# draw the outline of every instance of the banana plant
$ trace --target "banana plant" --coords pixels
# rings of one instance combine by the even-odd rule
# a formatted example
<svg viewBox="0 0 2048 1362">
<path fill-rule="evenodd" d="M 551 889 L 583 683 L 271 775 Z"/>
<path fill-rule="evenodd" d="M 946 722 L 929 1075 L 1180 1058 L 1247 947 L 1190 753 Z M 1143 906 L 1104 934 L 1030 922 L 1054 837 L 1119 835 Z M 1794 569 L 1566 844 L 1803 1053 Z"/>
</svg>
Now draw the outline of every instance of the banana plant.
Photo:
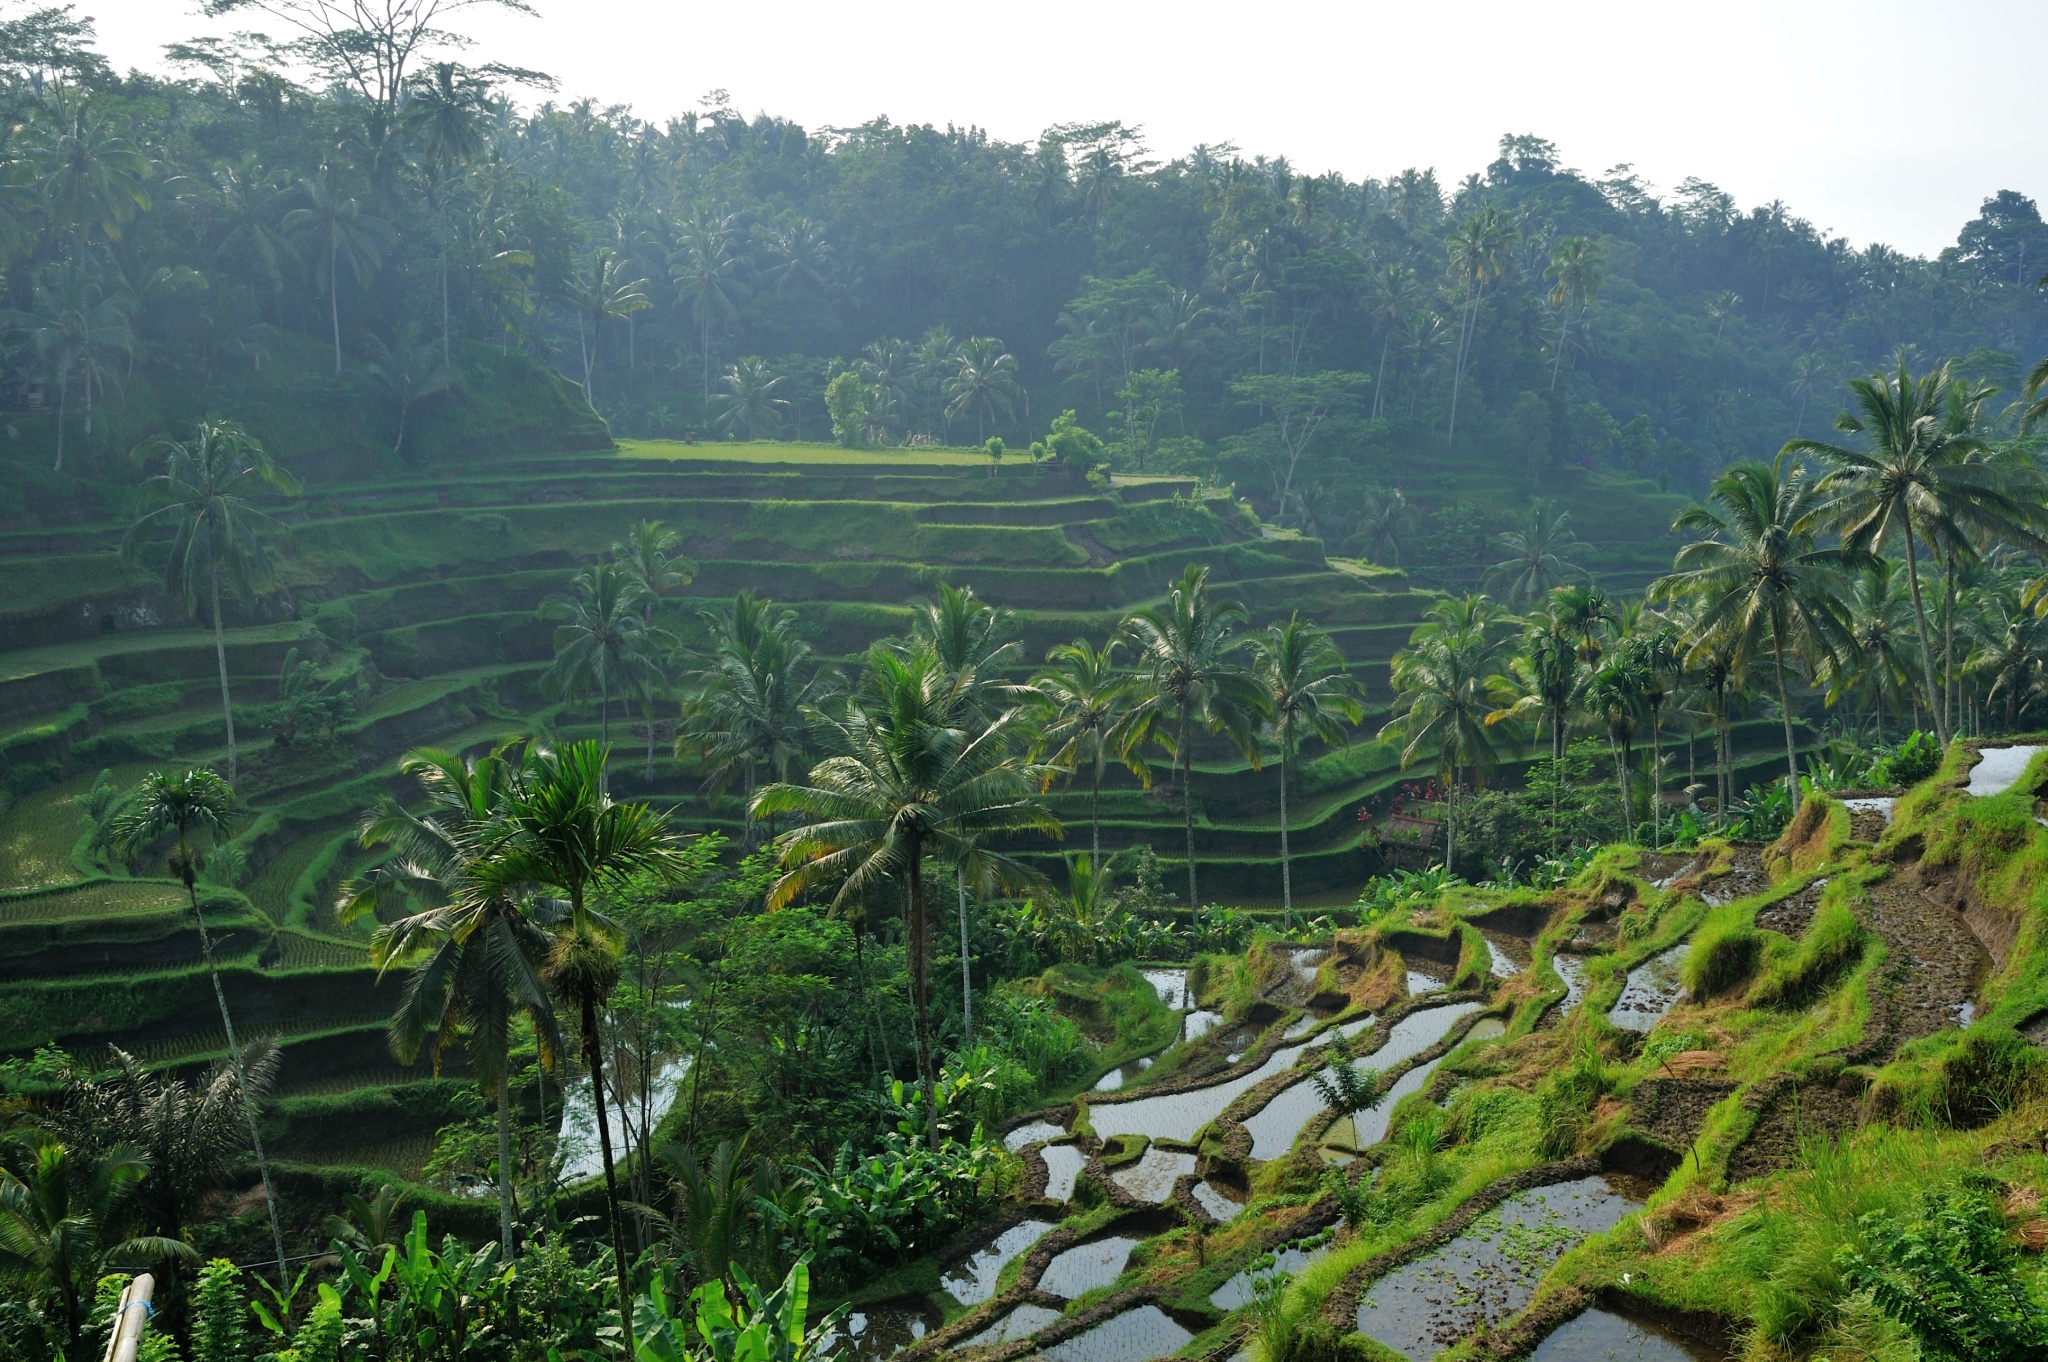
<svg viewBox="0 0 2048 1362">
<path fill-rule="evenodd" d="M 634 1327 L 638 1362 L 812 1362 L 830 1356 L 847 1309 L 842 1306 L 814 1325 L 806 1325 L 810 1293 L 808 1261 L 800 1258 L 777 1288 L 764 1293 L 739 1265 L 732 1266 L 733 1290 L 714 1277 L 683 1298 L 668 1271 L 657 1271 L 647 1293 L 636 1297 Z"/>
</svg>

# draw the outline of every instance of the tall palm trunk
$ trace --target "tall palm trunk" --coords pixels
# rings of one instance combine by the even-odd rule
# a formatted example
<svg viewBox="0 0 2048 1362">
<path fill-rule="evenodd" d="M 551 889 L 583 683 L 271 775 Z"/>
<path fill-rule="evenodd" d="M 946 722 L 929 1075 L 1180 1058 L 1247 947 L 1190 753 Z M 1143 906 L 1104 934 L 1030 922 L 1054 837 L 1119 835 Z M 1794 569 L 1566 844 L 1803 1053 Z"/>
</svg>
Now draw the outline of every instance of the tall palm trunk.
<svg viewBox="0 0 2048 1362">
<path fill-rule="evenodd" d="M 933 1063 L 933 1049 L 929 1017 L 929 947 L 921 843 L 914 839 L 911 846 L 910 867 L 910 921 L 907 925 L 907 941 L 910 953 L 915 1037 L 920 1086 L 925 1097 L 928 1145 L 936 1150 L 938 1139 L 936 1112 L 936 1076 Z"/>
<path fill-rule="evenodd" d="M 342 376 L 343 370 L 338 314 L 338 240 L 331 239 L 330 254 L 330 298 L 336 378 Z"/>
<path fill-rule="evenodd" d="M 510 1076 L 508 1071 L 499 1077 L 496 1107 L 496 1129 L 498 1152 L 498 1193 L 503 1262 L 513 1262 L 514 1246 L 514 1209 L 513 1184 L 514 1172 L 509 1107 Z"/>
<path fill-rule="evenodd" d="M 1187 707 L 1184 703 L 1180 710 L 1176 744 L 1176 759 L 1181 768 L 1181 801 L 1183 806 L 1189 901 L 1190 927 L 1198 922 L 1199 908 L 1193 827 L 1191 779 L 1191 755 L 1187 747 L 1187 733 L 1188 719 Z"/>
<path fill-rule="evenodd" d="M 1375 378 L 1373 400 L 1370 416 L 1375 418 L 1380 414 L 1384 388 L 1384 380 L 1390 336 L 1384 336 Z"/>
<path fill-rule="evenodd" d="M 264 1192 L 273 1241 L 280 1288 L 288 1285 L 277 1200 L 271 1178 L 253 1100 L 248 1086 L 243 1058 L 219 974 L 211 935 L 206 926 L 196 890 L 196 867 L 192 866 L 189 850 L 180 838 L 180 876 L 186 885 L 210 980 L 222 1021 L 232 1069 L 245 1114 Z"/>
<path fill-rule="evenodd" d="M 971 1044 L 973 1033 L 973 1016 L 969 940 L 968 905 L 964 876 L 964 865 L 956 867 L 961 986 L 963 1007 L 963 1044 Z"/>
<path fill-rule="evenodd" d="M 237 758 L 229 678 L 225 659 L 224 640 L 220 601 L 219 566 L 215 562 L 209 568 L 212 621 L 227 742 L 229 771 L 228 782 L 232 786 L 237 780 Z"/>
<path fill-rule="evenodd" d="M 1100 797 L 1103 763 L 1102 738 L 1098 733 L 1095 746 L 1091 799 L 1091 869 L 1099 871 L 1101 867 L 1100 824 Z"/>
<path fill-rule="evenodd" d="M 1291 873 L 1287 797 L 1290 762 L 1286 736 L 1283 736 L 1279 788 L 1280 839 L 1283 885 L 1283 925 L 1292 927 Z"/>
<path fill-rule="evenodd" d="M 1942 707 L 1938 698 L 1935 670 L 1917 561 L 1916 543 L 1910 520 L 1906 520 L 1904 534 L 1907 553 L 1909 586 L 1914 608 L 1916 627 L 1921 656 L 1926 697 L 1938 741 L 1945 747 L 1949 737 L 1942 715 Z"/>
<path fill-rule="evenodd" d="M 1800 806 L 1798 771 L 1788 691 L 1785 676 L 1783 641 L 1774 641 L 1774 661 L 1776 688 L 1781 711 L 1787 763 L 1788 783 L 1792 814 L 1796 817 Z M 1782 639 L 1782 629 L 1778 633 Z"/>
<path fill-rule="evenodd" d="M 1942 669 L 1944 681 L 1943 702 L 1944 723 L 1952 734 L 1964 726 L 1961 684 L 1954 665 L 1954 623 L 1957 607 L 1957 595 L 1955 578 L 1957 563 L 1952 549 L 1945 546 L 1942 553 L 1944 580 Z"/>
<path fill-rule="evenodd" d="M 68 414 L 68 367 L 60 372 L 58 384 L 60 400 L 57 418 L 57 434 L 56 459 L 53 471 L 62 472 L 64 463 L 66 426 Z"/>
<path fill-rule="evenodd" d="M 1626 757 L 1618 733 L 1610 729 L 1610 746 L 1615 765 L 1624 841 L 1633 844 L 1634 830 Z"/>
<path fill-rule="evenodd" d="M 587 989 L 580 1001 L 581 1036 L 586 1067 L 590 1075 L 593 1105 L 598 1129 L 623 1333 L 623 1356 L 629 1361 L 635 1357 L 632 1329 L 633 1296 L 624 1238 L 623 1219 L 605 1099 L 604 1073 L 598 1028 L 595 996 Z"/>
</svg>

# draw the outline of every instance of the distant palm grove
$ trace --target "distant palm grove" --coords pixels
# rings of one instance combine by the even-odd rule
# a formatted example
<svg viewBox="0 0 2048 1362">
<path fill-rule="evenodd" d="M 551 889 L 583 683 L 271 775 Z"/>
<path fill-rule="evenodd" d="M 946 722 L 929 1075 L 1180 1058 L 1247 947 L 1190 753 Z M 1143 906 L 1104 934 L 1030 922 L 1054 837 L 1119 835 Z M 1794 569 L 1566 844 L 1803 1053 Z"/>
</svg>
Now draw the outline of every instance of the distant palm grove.
<svg viewBox="0 0 2048 1362">
<path fill-rule="evenodd" d="M 1698 179 L 1656 192 L 1626 165 L 1586 174 L 1540 136 L 1508 134 L 1487 166 L 1350 181 L 1213 145 L 1168 158 L 1122 121 L 1054 126 L 1026 145 L 951 126 L 804 128 L 712 95 L 659 125 L 480 56 L 442 25 L 526 0 L 204 0 L 199 11 L 254 31 L 173 45 L 159 74 L 110 70 L 76 5 L 0 9 L 0 1362 L 917 1362 L 958 1353 L 999 1362 L 1326 1362 L 1540 1355 L 1573 1327 L 1603 1356 L 1913 1361 L 2047 1357 L 2048 932 L 2048 620 L 2048 228 L 2031 199 L 2000 190 L 1934 260 L 1828 237 L 1780 202 L 1747 207 Z"/>
</svg>

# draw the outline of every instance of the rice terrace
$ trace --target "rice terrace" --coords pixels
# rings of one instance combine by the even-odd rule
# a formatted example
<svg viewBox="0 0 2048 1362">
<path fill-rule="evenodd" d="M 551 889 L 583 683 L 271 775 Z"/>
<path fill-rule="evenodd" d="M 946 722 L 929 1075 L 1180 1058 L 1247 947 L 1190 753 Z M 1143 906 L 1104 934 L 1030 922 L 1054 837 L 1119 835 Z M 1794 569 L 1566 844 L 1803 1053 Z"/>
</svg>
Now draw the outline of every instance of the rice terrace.
<svg viewBox="0 0 2048 1362">
<path fill-rule="evenodd" d="M 571 95 L 494 48 L 484 19 L 564 26 L 516 0 L 207 0 L 155 65 L 116 70 L 118 4 L 0 7 L 0 348 L 0 1362 L 1155 1362 L 2010 1360 L 2048 1358 L 2048 238 L 2034 199 L 1992 183 L 1938 255 L 1853 243 L 1777 202 L 1570 168 L 1553 142 L 1512 133 L 1472 172 L 1315 173 L 1215 144 L 1169 156 L 1127 123 L 1057 123 L 1031 139 L 882 118 L 846 128 L 738 112 L 723 91 L 673 118 Z"/>
</svg>

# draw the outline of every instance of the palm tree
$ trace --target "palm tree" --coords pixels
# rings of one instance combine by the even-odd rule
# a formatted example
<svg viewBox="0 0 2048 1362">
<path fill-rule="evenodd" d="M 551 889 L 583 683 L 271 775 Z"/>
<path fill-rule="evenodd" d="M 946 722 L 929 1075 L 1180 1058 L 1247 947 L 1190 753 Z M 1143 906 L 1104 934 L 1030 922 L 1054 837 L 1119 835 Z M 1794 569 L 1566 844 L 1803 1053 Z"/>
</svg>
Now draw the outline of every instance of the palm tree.
<svg viewBox="0 0 2048 1362">
<path fill-rule="evenodd" d="M 714 322 L 725 323 L 737 314 L 737 304 L 753 292 L 742 276 L 743 260 L 733 249 L 735 230 L 730 218 L 718 218 L 702 208 L 681 225 L 680 244 L 670 258 L 670 274 L 678 290 L 677 305 L 687 305 L 699 327 L 703 385 L 702 400 L 707 411 L 710 403 L 710 331 Z"/>
<path fill-rule="evenodd" d="M 1409 645 L 1393 658 L 1394 716 L 1380 733 L 1380 740 L 1401 742 L 1400 763 L 1405 770 L 1425 755 L 1433 757 L 1446 789 L 1446 868 L 1455 863 L 1456 792 L 1464 769 L 1485 773 L 1499 763 L 1499 751 L 1493 731 L 1500 721 L 1488 722 L 1497 709 L 1487 697 L 1499 672 L 1503 642 L 1495 637 L 1484 597 L 1442 601 L 1431 610 L 1431 620 L 1415 630 Z"/>
<path fill-rule="evenodd" d="M 1280 754 L 1279 806 L 1283 892 L 1283 922 L 1292 924 L 1291 866 L 1288 815 L 1288 785 L 1304 732 L 1336 747 L 1349 741 L 1349 732 L 1365 715 L 1359 688 L 1331 638 L 1294 611 L 1287 620 L 1271 626 L 1254 644 L 1260 678 L 1266 690 L 1266 708 Z"/>
<path fill-rule="evenodd" d="M 1980 594 L 1970 631 L 1976 635 L 1975 645 L 1965 663 L 1965 670 L 1986 682 L 1986 702 L 2003 701 L 2005 733 L 2015 732 L 2021 707 L 2048 692 L 2048 621 L 2024 604 L 2020 590 L 2003 582 Z"/>
<path fill-rule="evenodd" d="M 618 886 L 638 875 L 666 876 L 684 872 L 688 861 L 665 817 L 641 803 L 613 803 L 603 787 L 609 748 L 588 741 L 536 753 L 507 772 L 501 809 L 471 871 L 463 897 L 478 899 L 536 889 L 553 890 L 567 900 L 568 920 L 552 941 L 544 973 L 550 986 L 577 1011 L 584 1062 L 591 1080 L 623 1321 L 633 1297 L 608 1119 L 598 1009 L 618 980 L 620 942 L 616 927 L 593 910 L 589 896 Z M 634 1357 L 630 1322 L 625 1323 L 624 1357 Z"/>
<path fill-rule="evenodd" d="M 1912 630 L 1912 601 L 1900 592 L 1899 575 L 1893 560 L 1879 557 L 1853 579 L 1847 613 L 1851 624 L 1850 643 L 1853 651 L 1829 669 L 1829 702 L 1860 691 L 1872 706 L 1878 742 L 1884 741 L 1887 704 L 1902 714 L 1911 703 L 1913 666 L 1907 651 L 1907 640 Z"/>
<path fill-rule="evenodd" d="M 1630 776 L 1633 742 L 1639 724 L 1649 709 L 1650 669 L 1634 647 L 1616 648 L 1587 679 L 1584 694 L 1585 708 L 1606 726 L 1617 779 L 1617 795 L 1624 840 L 1631 843 L 1636 839 Z"/>
<path fill-rule="evenodd" d="M 1462 377 L 1476 329 L 1476 317 L 1488 284 L 1503 273 L 1509 228 L 1497 207 L 1490 205 L 1467 217 L 1446 240 L 1453 283 L 1465 296 L 1464 316 L 1459 333 L 1446 441 L 1453 439 Z"/>
<path fill-rule="evenodd" d="M 566 284 L 566 299 L 576 314 L 586 402 L 594 402 L 592 376 L 603 325 L 608 320 L 622 320 L 654 306 L 644 291 L 649 281 L 643 278 L 627 279 L 630 263 L 610 247 L 600 247 L 592 252 L 586 264 L 577 269 Z"/>
<path fill-rule="evenodd" d="M 421 346 L 417 327 L 410 324 L 401 327 L 393 343 L 371 334 L 364 343 L 368 356 L 361 370 L 398 405 L 398 421 L 392 454 L 402 457 L 410 412 L 417 405 L 454 387 L 455 377 L 448 365 L 428 346 Z"/>
<path fill-rule="evenodd" d="M 1399 567 L 1401 544 L 1417 527 L 1417 516 L 1398 488 L 1375 487 L 1368 489 L 1362 498 L 1354 537 L 1370 561 L 1393 567 Z"/>
<path fill-rule="evenodd" d="M 1589 665 L 1598 661 L 1605 649 L 1606 631 L 1618 622 L 1618 615 L 1606 592 L 1597 586 L 1588 584 L 1560 587 L 1552 590 L 1550 612 L 1556 630 L 1572 640 L 1578 658 Z"/>
<path fill-rule="evenodd" d="M 281 528 L 276 520 L 256 508 L 247 497 L 260 486 L 291 497 L 300 491 L 296 479 L 273 464 L 260 444 L 236 424 L 208 419 L 196 425 L 192 440 L 183 443 L 160 436 L 142 448 L 143 457 L 163 455 L 164 472 L 144 482 L 138 496 L 138 514 L 124 541 L 123 553 L 133 560 L 144 542 L 163 528 L 171 532 L 164 572 L 166 592 L 196 614 L 202 585 L 211 617 L 227 741 L 230 785 L 238 778 L 237 756 L 221 609 L 223 577 L 245 604 L 272 573 L 272 561 L 260 531 Z"/>
<path fill-rule="evenodd" d="M 681 552 L 681 536 L 658 520 L 645 520 L 635 523 L 625 538 L 612 544 L 610 554 L 638 590 L 643 622 L 649 629 L 653 628 L 653 610 L 658 599 L 691 584 L 697 571 L 697 563 Z"/>
<path fill-rule="evenodd" d="M 1085 759 L 1091 769 L 1091 866 L 1103 866 L 1100 830 L 1100 792 L 1105 759 L 1112 746 L 1121 746 L 1121 730 L 1130 709 L 1134 681 L 1129 672 L 1116 665 L 1119 640 L 1111 639 L 1098 650 L 1081 637 L 1072 642 L 1053 647 L 1047 654 L 1048 667 L 1040 671 L 1031 682 L 1032 694 L 1027 700 L 1037 719 L 1035 751 L 1046 756 L 1049 773 L 1062 770 L 1071 776 Z"/>
<path fill-rule="evenodd" d="M 150 174 L 149 159 L 131 140 L 110 134 L 91 103 L 60 89 L 42 116 L 30 124 L 43 135 L 34 150 L 41 174 L 37 188 L 51 225 L 75 233 L 78 263 L 87 260 L 86 242 L 95 231 L 106 242 L 120 241 L 126 223 L 151 207 L 152 199 L 145 182 Z"/>
<path fill-rule="evenodd" d="M 1850 645 L 1844 602 L 1846 571 L 1864 568 L 1870 556 L 1847 546 L 1821 549 L 1816 542 L 1817 526 L 1831 510 L 1825 491 L 1782 453 L 1775 465 L 1748 460 L 1732 466 L 1712 482 L 1708 505 L 1691 506 L 1674 520 L 1674 529 L 1703 536 L 1678 551 L 1673 572 L 1651 584 L 1651 600 L 1691 599 L 1695 613 L 1684 647 L 1692 656 L 1726 642 L 1733 667 L 1741 667 L 1768 650 L 1772 660 L 1786 752 L 1788 788 L 1795 814 L 1799 805 L 1798 770 L 1787 678 L 1787 660 L 1806 660 L 1818 667 L 1841 655 Z"/>
<path fill-rule="evenodd" d="M 1992 458 L 1989 444 L 1976 430 L 1974 416 L 1992 390 L 1966 388 L 1945 363 L 1916 381 L 1901 354 L 1895 371 L 1850 381 L 1856 410 L 1837 417 L 1836 429 L 1865 438 L 1868 449 L 1797 438 L 1784 447 L 1788 454 L 1812 453 L 1833 466 L 1819 490 L 1833 499 L 1823 520 L 1841 533 L 1844 548 L 1861 553 L 1881 552 L 1895 537 L 1903 541 L 1927 698 L 1939 741 L 1946 742 L 1951 732 L 1945 689 L 1937 683 L 1918 562 L 1921 546 L 1958 546 L 1979 534 L 2039 553 L 2048 552 L 2048 541 L 2037 531 L 2047 516 L 2034 481 L 2007 460 Z"/>
<path fill-rule="evenodd" d="M 961 343 L 955 358 L 955 367 L 943 388 L 950 401 L 945 411 L 949 418 L 972 411 L 977 417 L 977 444 L 985 441 L 987 424 L 999 411 L 1006 419 L 1014 416 L 1016 404 L 1025 394 L 1016 377 L 1018 364 L 1014 356 L 1004 350 L 1001 340 L 978 336 Z"/>
<path fill-rule="evenodd" d="M 1576 320 L 1581 322 L 1604 283 L 1604 260 L 1598 242 L 1584 237 L 1570 236 L 1558 240 L 1545 274 L 1555 282 L 1546 298 L 1559 313 L 1559 332 L 1554 354 L 1551 390 L 1556 388 L 1570 328 Z"/>
<path fill-rule="evenodd" d="M 168 867 L 186 888 L 223 1027 L 226 1044 L 263 1185 L 273 1239 L 280 1285 L 286 1282 L 279 1211 L 259 1127 L 245 1059 L 235 1031 L 196 886 L 203 859 L 192 840 L 198 834 L 216 847 L 223 841 L 234 816 L 236 800 L 232 786 L 208 768 L 193 768 L 172 777 L 153 771 L 142 780 L 113 825 L 113 841 L 130 857 L 154 847 L 169 835 L 176 841 L 167 858 Z"/>
<path fill-rule="evenodd" d="M 1243 632 L 1250 618 L 1242 602 L 1214 597 L 1208 587 L 1209 568 L 1190 563 L 1163 605 L 1144 607 L 1128 617 L 1121 627 L 1135 647 L 1141 695 L 1125 733 L 1125 752 L 1130 755 L 1147 739 L 1166 746 L 1178 770 L 1185 831 L 1190 921 L 1199 912 L 1192 801 L 1193 725 L 1225 735 L 1256 768 L 1262 764 L 1256 729 L 1266 713 L 1266 697 L 1256 678 L 1239 659 L 1252 642 Z"/>
<path fill-rule="evenodd" d="M 1528 605 L 1544 596 L 1582 570 L 1573 558 L 1584 546 L 1570 527 L 1570 512 L 1559 510 L 1553 500 L 1541 497 L 1533 502 L 1526 520 L 1521 528 L 1501 533 L 1498 543 L 1509 556 L 1489 567 L 1485 580 L 1488 590 L 1498 590 L 1509 607 Z"/>
<path fill-rule="evenodd" d="M 149 1161 L 131 1146 L 117 1145 L 95 1159 L 72 1153 L 64 1144 L 49 1140 L 35 1147 L 26 1169 L 0 1169 L 0 1272 L 24 1281 L 35 1296 L 54 1300 L 63 1332 L 65 1357 L 79 1357 L 94 1285 L 107 1272 L 168 1259 L 197 1259 L 192 1247 L 179 1240 L 152 1235 L 111 1242 L 134 1187 L 149 1171 Z"/>
<path fill-rule="evenodd" d="M 449 190 L 457 169 L 477 159 L 486 150 L 485 126 L 490 114 L 488 84 L 452 61 L 434 62 L 426 79 L 415 82 L 401 112 L 404 122 L 434 172 L 427 182 L 430 204 L 440 218 L 439 286 L 442 321 L 442 365 L 452 365 L 448 264 L 452 235 L 448 211 Z"/>
<path fill-rule="evenodd" d="M 325 167 L 299 187 L 306 204 L 286 214 L 281 225 L 286 233 L 304 238 L 314 254 L 317 276 L 330 300 L 336 377 L 343 375 L 343 365 L 339 321 L 339 279 L 344 264 L 360 288 L 381 266 L 384 249 L 395 241 L 396 233 L 387 221 L 365 211 L 358 200 L 348 195 L 331 168 Z"/>
<path fill-rule="evenodd" d="M 65 1144 L 72 1158 L 105 1158 L 121 1145 L 130 1146 L 148 1162 L 149 1174 L 132 1195 L 137 1215 L 152 1233 L 174 1239 L 183 1238 L 186 1222 L 210 1193 L 227 1184 L 248 1150 L 241 1091 L 231 1064 L 218 1062 L 206 1078 L 195 1084 L 148 1067 L 124 1050 L 109 1046 L 112 1071 L 97 1076 L 71 1069 L 55 1108 L 38 1116 L 38 1124 Z M 245 1069 L 252 1093 L 261 1099 L 274 1081 L 280 1055 L 275 1047 L 253 1045 Z"/>
<path fill-rule="evenodd" d="M 56 424 L 56 455 L 53 472 L 64 470 L 71 380 L 75 373 L 83 379 L 85 402 L 84 434 L 91 435 L 91 398 L 95 383 L 103 383 L 103 359 L 110 354 L 132 354 L 135 345 L 127 308 L 122 298 L 103 295 L 95 281 L 81 269 L 65 270 L 54 286 L 37 285 L 31 310 L 3 313 L 5 322 L 25 332 L 35 357 L 35 371 L 43 381 L 55 383 L 59 396 Z"/>
<path fill-rule="evenodd" d="M 775 373 L 767 361 L 750 355 L 727 369 L 720 382 L 724 391 L 718 399 L 723 406 L 715 420 L 717 427 L 730 432 L 743 428 L 749 441 L 758 440 L 780 428 L 781 412 L 792 404 L 776 394 L 785 382 L 784 376 Z"/>
<path fill-rule="evenodd" d="M 594 688 L 600 693 L 601 741 L 609 751 L 609 700 L 615 689 L 622 692 L 645 677 L 652 660 L 653 633 L 637 608 L 642 592 L 631 576 L 617 563 L 600 562 L 573 575 L 569 593 L 553 595 L 541 604 L 540 616 L 559 622 L 554 637 L 555 658 L 542 682 L 554 692 L 565 696 Z"/>
<path fill-rule="evenodd" d="M 1382 345 L 1374 383 L 1374 395 L 1370 416 L 1377 417 L 1382 411 L 1388 355 L 1392 340 L 1403 323 L 1418 310 L 1423 301 L 1423 293 L 1413 269 L 1397 262 L 1389 262 L 1373 277 L 1369 303 L 1369 318 L 1382 332 Z"/>
<path fill-rule="evenodd" d="M 787 781 L 810 747 L 810 713 L 830 695 L 831 685 L 814 659 L 811 647 L 797 635 L 797 614 L 742 590 L 729 607 L 700 614 L 714 643 L 708 658 L 692 678 L 692 694 L 675 745 L 679 756 L 687 743 L 695 746 L 710 769 L 704 787 L 715 794 L 743 781 L 750 810 L 755 777 L 764 771 L 771 782 Z"/>
<path fill-rule="evenodd" d="M 984 838 L 1033 830 L 1057 837 L 1060 823 L 1031 796 L 1046 770 L 1018 755 L 1021 711 L 1006 708 L 984 725 L 974 708 L 971 679 L 955 672 L 925 643 L 902 650 L 876 645 L 867 654 L 867 677 L 841 719 L 823 721 L 837 752 L 811 768 L 807 785 L 773 783 L 756 794 L 752 807 L 756 818 L 796 812 L 806 821 L 779 839 L 782 874 L 768 894 L 768 908 L 780 909 L 805 892 L 832 888 L 834 908 L 843 910 L 886 883 L 908 880 L 907 933 L 918 1068 L 928 1116 L 935 1112 L 936 1081 L 929 1011 L 929 922 L 923 862 L 928 854 L 960 864 L 974 859 L 993 878 L 1011 885 L 1031 884 L 1036 878 L 1015 862 L 983 848 Z M 938 1137 L 936 1120 L 928 1121 L 927 1136 L 935 1147 Z"/>
<path fill-rule="evenodd" d="M 409 914 L 376 930 L 371 955 L 380 977 L 399 963 L 408 967 L 407 983 L 389 1027 L 390 1047 L 402 1063 L 413 1064 L 431 1037 L 436 1075 L 443 1052 L 460 1042 L 481 1090 L 496 1105 L 501 1246 L 508 1262 L 513 1254 L 514 1168 L 511 1140 L 509 1059 L 514 1020 L 523 1014 L 532 1026 L 544 1062 L 551 1065 L 562 1044 L 541 968 L 552 943 L 533 906 L 495 882 L 479 888 L 471 875 L 479 855 L 489 848 L 515 766 L 497 752 L 470 761 L 442 748 L 419 748 L 405 754 L 399 769 L 419 782 L 427 797 L 423 810 L 409 810 L 387 794 L 360 824 L 356 840 L 367 849 L 389 849 L 389 860 L 343 886 L 335 912 L 345 926 L 382 908 L 408 907 Z"/>
<path fill-rule="evenodd" d="M 1531 617 L 1525 629 L 1521 649 L 1508 661 L 1505 672 L 1489 682 L 1488 691 L 1499 707 L 1485 717 L 1489 726 L 1535 714 L 1538 733 L 1548 727 L 1552 768 L 1551 848 L 1556 855 L 1561 764 L 1566 748 L 1572 714 L 1580 697 L 1584 669 L 1553 595 L 1552 609 L 1543 614 Z"/>
</svg>

